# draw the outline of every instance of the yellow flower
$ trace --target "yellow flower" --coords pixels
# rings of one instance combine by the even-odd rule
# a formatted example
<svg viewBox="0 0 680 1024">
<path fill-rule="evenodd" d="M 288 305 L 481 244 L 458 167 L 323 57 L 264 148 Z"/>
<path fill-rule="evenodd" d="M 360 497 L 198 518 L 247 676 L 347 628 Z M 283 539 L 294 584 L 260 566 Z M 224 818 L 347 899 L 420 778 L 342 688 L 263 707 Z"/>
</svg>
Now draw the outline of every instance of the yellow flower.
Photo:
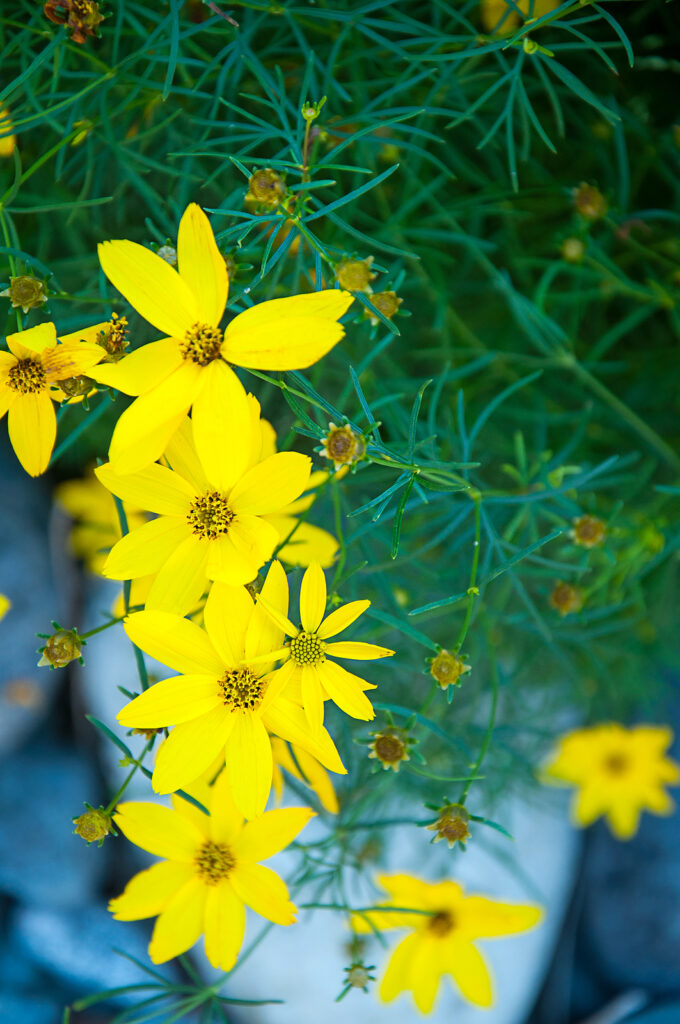
<svg viewBox="0 0 680 1024">
<path fill-rule="evenodd" d="M 331 813 L 338 814 L 339 804 L 329 775 L 316 758 L 301 747 L 292 744 L 291 747 L 278 737 L 271 736 L 273 760 L 273 788 L 278 802 L 282 799 L 284 785 L 283 770 L 313 791 L 324 808 Z"/>
<path fill-rule="evenodd" d="M 529 14 L 530 0 L 520 0 L 512 6 L 504 0 L 481 0 L 481 20 L 485 31 L 491 33 L 497 32 L 504 34 L 514 31 L 520 25 L 520 18 L 517 12 L 518 8 L 526 20 Z M 555 10 L 559 4 L 559 0 L 534 0 L 533 6 L 532 17 L 536 19 Z M 497 26 L 505 14 L 506 15 L 500 27 Z"/>
<path fill-rule="evenodd" d="M 89 370 L 101 359 L 102 350 L 71 335 L 62 338 L 58 344 L 54 323 L 46 323 L 6 337 L 9 352 L 0 351 L 0 418 L 7 412 L 10 441 L 23 468 L 32 476 L 38 476 L 47 469 L 56 438 L 56 418 L 52 400 L 60 400 L 60 393 L 56 385 L 61 380 Z"/>
<path fill-rule="evenodd" d="M 12 605 L 11 601 L 5 594 L 0 594 L 0 620 L 2 620 L 11 609 Z"/>
<path fill-rule="evenodd" d="M 153 464 L 134 474 L 118 475 L 110 463 L 96 469 L 97 478 L 118 497 L 157 514 L 157 518 L 125 536 L 113 548 L 103 569 L 105 576 L 120 580 L 158 573 L 149 593 L 147 607 L 185 614 L 196 606 L 211 579 L 237 586 L 251 582 L 281 539 L 278 531 L 265 517 L 282 510 L 306 488 L 312 463 L 307 456 L 293 452 L 277 453 L 259 462 L 259 405 L 253 398 L 246 406 L 247 419 L 238 426 L 238 443 L 226 445 L 220 436 L 209 436 L 197 430 L 195 419 L 185 421 L 167 448 L 167 462 L 174 468 Z"/>
<path fill-rule="evenodd" d="M 12 131 L 13 125 L 9 111 L 4 107 L 0 107 L 0 157 L 12 157 L 16 146 L 16 138 Z"/>
<path fill-rule="evenodd" d="M 333 662 L 327 656 L 360 660 L 369 660 L 391 656 L 394 651 L 372 644 L 350 641 L 327 643 L 328 639 L 338 634 L 358 618 L 371 605 L 369 600 L 354 601 L 340 607 L 325 618 L 327 596 L 325 576 L 320 566 L 313 562 L 305 572 L 300 590 L 300 613 L 302 622 L 299 629 L 287 618 L 288 601 L 287 582 L 285 596 L 285 611 L 271 606 L 264 592 L 257 598 L 280 628 L 291 640 L 273 655 L 287 660 L 274 675 L 285 679 L 286 685 L 299 686 L 302 702 L 312 731 L 316 732 L 322 727 L 324 714 L 323 701 L 330 698 L 345 714 L 368 721 L 374 717 L 373 707 L 363 691 L 376 687 Z"/>
<path fill-rule="evenodd" d="M 246 394 L 229 363 L 260 370 L 287 370 L 305 368 L 318 360 L 344 336 L 344 329 L 337 321 L 352 303 L 352 296 L 334 289 L 259 303 L 235 317 L 224 332 L 219 326 L 227 302 L 228 282 L 225 262 L 217 246 L 209 221 L 198 205 L 190 204 L 181 219 L 177 245 L 178 271 L 168 264 L 162 257 L 129 240 L 105 242 L 98 248 L 103 272 L 143 318 L 168 336 L 138 349 L 117 363 L 99 368 L 95 379 L 138 398 L 121 416 L 114 431 L 109 454 L 117 473 L 133 473 L 159 458 L 186 413 L 192 406 L 195 430 L 202 438 L 220 436 L 234 447 L 233 423 L 246 418 Z"/>
<path fill-rule="evenodd" d="M 272 810 L 245 825 L 231 797 L 224 772 L 212 788 L 196 787 L 191 792 L 210 809 L 209 817 L 184 799 L 173 797 L 173 809 L 155 804 L 134 802 L 119 804 L 113 820 L 130 841 L 156 856 L 165 858 L 132 878 L 122 895 L 110 901 L 109 908 L 117 920 L 129 921 L 158 916 L 149 947 L 151 961 L 161 964 L 190 949 L 203 933 L 206 956 L 214 967 L 229 971 L 236 961 L 245 933 L 245 906 L 278 925 L 294 924 L 296 908 L 290 901 L 286 885 L 274 871 L 260 864 L 292 842 L 314 814 L 304 807 Z"/>
<path fill-rule="evenodd" d="M 544 782 L 577 787 L 571 807 L 572 820 L 583 828 L 604 814 L 613 834 L 620 839 L 630 839 L 636 832 L 643 809 L 658 815 L 669 815 L 674 809 L 674 803 L 663 787 L 680 782 L 680 765 L 664 755 L 674 737 L 669 727 L 644 725 L 628 728 L 616 723 L 606 723 L 570 732 L 561 737 L 554 757 L 544 770 L 541 776 Z"/>
<path fill-rule="evenodd" d="M 145 611 L 128 616 L 124 628 L 134 644 L 161 662 L 184 674 L 159 682 L 133 700 L 117 716 L 123 726 L 143 729 L 176 726 L 158 752 L 152 782 L 155 792 L 168 793 L 187 786 L 205 772 L 221 752 L 225 756 L 226 770 L 238 808 L 249 818 L 262 813 L 270 793 L 272 778 L 272 753 L 269 732 L 304 748 L 334 772 L 346 773 L 327 730 L 311 736 L 301 707 L 282 692 L 287 681 L 284 675 L 271 673 L 275 657 L 269 653 L 279 647 L 284 635 L 260 606 L 255 606 L 247 590 L 214 583 L 204 608 L 205 631 L 186 619 L 161 611 Z M 272 606 L 281 607 L 287 598 L 287 585 L 282 565 L 273 562 L 261 591 Z"/>
<path fill-rule="evenodd" d="M 487 1007 L 493 1004 L 492 984 L 485 961 L 475 944 L 476 940 L 515 934 L 533 927 L 542 919 L 542 909 L 536 906 L 500 903 L 478 895 L 465 896 L 462 886 L 452 881 L 431 883 L 403 874 L 378 877 L 378 884 L 389 893 L 390 899 L 379 906 L 413 909 L 377 911 L 353 915 L 352 926 L 358 933 L 370 933 L 373 929 L 410 928 L 410 933 L 393 950 L 379 989 L 381 1001 L 389 1002 L 405 991 L 411 991 L 418 1009 L 424 1014 L 432 1011 L 442 976 L 449 974 L 466 1000 L 476 1005 Z"/>
</svg>

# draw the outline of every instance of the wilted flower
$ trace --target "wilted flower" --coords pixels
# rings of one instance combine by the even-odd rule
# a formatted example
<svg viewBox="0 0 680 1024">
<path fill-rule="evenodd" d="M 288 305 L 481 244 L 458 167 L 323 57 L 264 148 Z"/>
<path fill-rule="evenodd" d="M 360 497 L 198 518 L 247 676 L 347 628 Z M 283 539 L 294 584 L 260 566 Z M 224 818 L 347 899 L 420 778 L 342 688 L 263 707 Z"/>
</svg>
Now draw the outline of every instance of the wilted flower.
<svg viewBox="0 0 680 1024">
<path fill-rule="evenodd" d="M 603 543 L 607 533 L 606 523 L 597 517 L 590 515 L 586 515 L 576 518 L 572 522 L 572 528 L 569 535 L 576 545 L 587 548 L 593 548 Z"/>
<path fill-rule="evenodd" d="M 55 24 L 65 24 L 71 33 L 70 37 L 72 41 L 81 44 L 85 43 L 88 36 L 98 37 L 98 26 L 104 19 L 95 0 L 47 0 L 43 9 L 47 18 Z"/>
<path fill-rule="evenodd" d="M 0 297 L 9 297 L 13 308 L 21 308 L 25 314 L 31 309 L 38 308 L 47 301 L 47 294 L 43 282 L 30 275 L 21 275 L 16 277 L 10 277 L 9 287 L 0 293 Z"/>
<path fill-rule="evenodd" d="M 572 193 L 574 206 L 578 213 L 586 219 L 592 221 L 600 219 L 606 215 L 608 208 L 607 201 L 600 191 L 594 186 L 582 182 Z"/>
<path fill-rule="evenodd" d="M 585 601 L 585 594 L 582 588 L 567 583 L 563 581 L 557 581 L 555 584 L 549 600 L 552 607 L 556 609 L 562 616 L 578 612 L 582 609 Z"/>
<path fill-rule="evenodd" d="M 403 301 L 394 290 L 371 294 L 371 302 L 380 312 L 385 317 L 389 320 L 397 313 Z M 370 309 L 364 308 L 364 316 L 368 318 L 374 326 L 380 321 Z"/>
<path fill-rule="evenodd" d="M 336 278 L 341 288 L 351 292 L 371 292 L 370 281 L 374 279 L 376 275 L 370 272 L 374 257 L 370 256 L 363 260 L 357 260 L 349 259 L 341 261 L 335 268 Z"/>
<path fill-rule="evenodd" d="M 249 179 L 249 188 L 245 198 L 246 202 L 252 202 L 263 206 L 274 207 L 279 206 L 286 194 L 286 187 L 284 181 L 277 172 L 270 168 L 264 168 L 255 172 Z"/>
<path fill-rule="evenodd" d="M 409 739 L 403 730 L 389 729 L 382 732 L 372 733 L 374 737 L 368 757 L 380 761 L 384 769 L 392 769 L 398 773 L 402 761 L 409 761 Z"/>
<path fill-rule="evenodd" d="M 73 820 L 75 826 L 74 833 L 82 837 L 88 844 L 96 841 L 101 845 L 105 837 L 112 832 L 111 816 L 101 807 L 96 809 L 87 804 L 88 810 Z"/>
<path fill-rule="evenodd" d="M 464 658 L 443 648 L 430 663 L 430 673 L 444 690 L 450 685 L 459 685 L 461 675 L 471 671 L 471 666 L 465 663 Z"/>
<path fill-rule="evenodd" d="M 362 435 L 356 432 L 347 424 L 341 427 L 336 426 L 333 422 L 329 422 L 329 433 L 322 440 L 322 454 L 333 462 L 336 470 L 345 465 L 350 465 L 360 460 L 365 452 L 365 443 Z"/>
<path fill-rule="evenodd" d="M 464 806 L 460 804 L 451 804 L 443 807 L 437 820 L 425 828 L 437 832 L 432 841 L 436 843 L 442 840 L 447 840 L 450 849 L 458 842 L 464 843 L 470 836 L 468 825 L 470 815 Z"/>
<path fill-rule="evenodd" d="M 61 668 L 80 658 L 83 642 L 75 629 L 69 630 L 60 629 L 49 637 L 45 645 L 41 650 L 42 656 L 38 663 L 39 667 L 48 665 L 52 668 Z"/>
</svg>

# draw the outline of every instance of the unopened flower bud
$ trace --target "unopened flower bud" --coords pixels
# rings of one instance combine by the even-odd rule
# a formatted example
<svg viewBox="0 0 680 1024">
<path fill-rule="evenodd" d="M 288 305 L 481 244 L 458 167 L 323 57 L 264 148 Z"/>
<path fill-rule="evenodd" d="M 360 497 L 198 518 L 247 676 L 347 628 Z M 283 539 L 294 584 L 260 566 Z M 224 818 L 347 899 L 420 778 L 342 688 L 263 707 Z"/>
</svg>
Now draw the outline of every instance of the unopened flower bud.
<svg viewBox="0 0 680 1024">
<path fill-rule="evenodd" d="M 176 266 L 177 262 L 177 251 L 172 245 L 162 245 L 157 251 L 157 255 L 171 266 Z"/>
<path fill-rule="evenodd" d="M 13 308 L 21 308 L 25 314 L 31 309 L 38 308 L 47 301 L 47 294 L 42 281 L 30 275 L 23 275 L 10 278 L 9 288 L 0 293 L 1 297 L 9 297 Z"/>
<path fill-rule="evenodd" d="M 249 190 L 245 197 L 246 201 L 269 207 L 276 207 L 281 203 L 286 194 L 286 186 L 279 174 L 271 168 L 264 168 L 255 172 L 249 179 Z"/>
<path fill-rule="evenodd" d="M 342 466 L 352 464 L 360 460 L 365 452 L 365 443 L 363 437 L 357 433 L 347 424 L 339 428 L 332 421 L 329 425 L 329 431 L 326 437 L 322 439 L 322 454 L 333 462 L 336 470 Z"/>
<path fill-rule="evenodd" d="M 430 673 L 444 690 L 450 685 L 459 685 L 461 676 L 471 670 L 471 666 L 465 663 L 464 659 L 443 648 L 439 653 L 430 663 Z"/>
<path fill-rule="evenodd" d="M 335 271 L 336 278 L 342 289 L 353 292 L 371 292 L 370 281 L 374 279 L 376 275 L 371 272 L 372 256 L 362 260 L 343 260 L 336 266 Z"/>
<path fill-rule="evenodd" d="M 111 832 L 111 816 L 101 808 L 95 809 L 87 806 L 88 810 L 73 820 L 75 826 L 74 833 L 82 837 L 87 843 L 97 842 L 101 843 L 106 836 Z"/>
<path fill-rule="evenodd" d="M 560 249 L 562 257 L 566 262 L 573 263 L 581 263 L 585 254 L 585 245 L 581 239 L 574 237 L 569 237 L 563 241 Z"/>
<path fill-rule="evenodd" d="M 38 667 L 48 665 L 54 668 L 62 668 L 80 657 L 83 643 L 76 630 L 65 630 L 61 629 L 47 639 L 45 646 L 41 650 L 42 656 L 38 663 Z"/>
<path fill-rule="evenodd" d="M 606 215 L 608 208 L 607 201 L 600 191 L 594 186 L 582 182 L 577 188 L 573 190 L 573 199 L 574 205 L 578 213 L 586 219 L 594 221 L 600 219 Z"/>
<path fill-rule="evenodd" d="M 470 816 L 465 807 L 459 804 L 451 804 L 442 808 L 439 818 L 432 824 L 425 827 L 436 832 L 432 842 L 447 840 L 450 849 L 458 842 L 464 843 L 470 836 L 468 825 Z"/>
</svg>

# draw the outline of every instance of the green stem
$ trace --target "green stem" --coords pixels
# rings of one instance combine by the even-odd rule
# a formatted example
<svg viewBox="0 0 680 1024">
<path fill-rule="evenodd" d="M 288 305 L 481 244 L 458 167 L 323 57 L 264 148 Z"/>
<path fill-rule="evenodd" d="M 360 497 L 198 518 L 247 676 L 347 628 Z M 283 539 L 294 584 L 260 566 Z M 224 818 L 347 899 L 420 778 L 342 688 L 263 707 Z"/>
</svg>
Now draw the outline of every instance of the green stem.
<svg viewBox="0 0 680 1024">
<path fill-rule="evenodd" d="M 471 770 L 471 776 L 478 776 L 480 768 L 488 751 L 495 724 L 495 720 L 498 700 L 498 670 L 496 661 L 492 658 L 492 665 L 491 678 L 492 686 L 491 705 L 486 733 L 477 759 Z M 468 793 L 474 779 L 471 777 L 465 784 L 458 801 L 459 804 L 464 805 Z"/>
</svg>

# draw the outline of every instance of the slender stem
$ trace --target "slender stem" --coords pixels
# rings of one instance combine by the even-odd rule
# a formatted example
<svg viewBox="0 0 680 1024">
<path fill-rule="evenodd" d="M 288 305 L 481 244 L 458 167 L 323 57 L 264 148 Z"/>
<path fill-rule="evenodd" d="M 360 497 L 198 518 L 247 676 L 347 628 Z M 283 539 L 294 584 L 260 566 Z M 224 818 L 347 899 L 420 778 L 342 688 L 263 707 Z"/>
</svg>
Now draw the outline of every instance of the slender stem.
<svg viewBox="0 0 680 1024">
<path fill-rule="evenodd" d="M 479 593 L 476 584 L 480 553 L 481 525 L 481 512 L 482 496 L 479 491 L 473 491 L 470 495 L 474 503 L 474 522 L 475 536 L 473 544 L 473 555 L 470 578 L 467 593 L 467 605 L 466 614 L 454 648 L 455 653 L 458 654 L 465 640 L 470 624 L 474 606 Z"/>
<path fill-rule="evenodd" d="M 471 776 L 477 776 L 480 768 L 488 751 L 495 724 L 498 699 L 498 669 L 496 660 L 492 657 L 491 681 L 492 685 L 491 704 L 486 733 L 477 759 L 471 770 Z M 464 805 L 468 793 L 474 779 L 471 777 L 465 784 L 458 801 L 459 804 Z"/>
</svg>

